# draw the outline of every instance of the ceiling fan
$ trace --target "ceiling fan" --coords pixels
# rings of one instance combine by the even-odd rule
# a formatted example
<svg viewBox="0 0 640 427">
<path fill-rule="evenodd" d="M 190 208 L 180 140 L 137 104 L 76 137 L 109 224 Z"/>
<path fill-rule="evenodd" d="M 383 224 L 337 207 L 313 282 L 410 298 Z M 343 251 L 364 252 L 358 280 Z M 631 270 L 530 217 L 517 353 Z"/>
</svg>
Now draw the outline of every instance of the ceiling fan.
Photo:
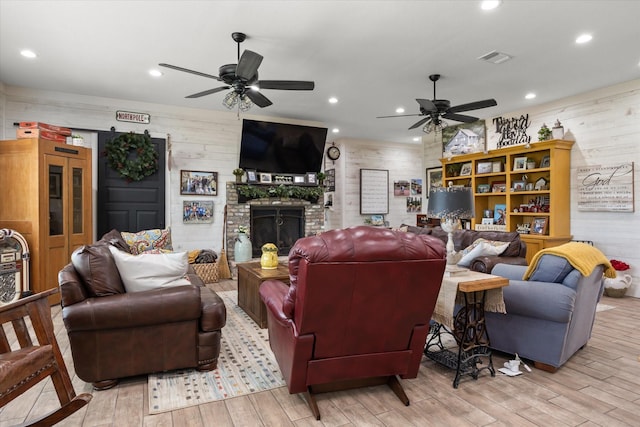
<svg viewBox="0 0 640 427">
<path fill-rule="evenodd" d="M 452 107 L 449 100 L 441 99 L 436 99 L 436 82 L 441 78 L 440 74 L 433 74 L 428 77 L 433 83 L 433 100 L 421 99 L 416 99 L 420 107 L 420 114 L 397 115 L 389 116 L 381 116 L 376 118 L 404 117 L 415 116 L 427 116 L 420 120 L 410 127 L 409 130 L 417 128 L 424 125 L 423 130 L 428 133 L 434 130 L 438 131 L 447 126 L 447 123 L 441 119 L 453 120 L 466 123 L 470 123 L 478 120 L 477 117 L 459 114 L 457 113 L 494 106 L 498 103 L 493 99 L 488 99 L 455 106 Z"/>
<path fill-rule="evenodd" d="M 237 44 L 237 51 L 238 59 L 237 64 L 227 64 L 219 67 L 219 76 L 212 75 L 165 63 L 159 63 L 160 66 L 224 82 L 225 85 L 186 96 L 186 98 L 197 98 L 226 90 L 233 89 L 224 98 L 223 105 L 232 110 L 237 104 L 240 110 L 245 111 L 255 104 L 262 108 L 272 105 L 272 101 L 257 90 L 266 89 L 289 90 L 313 90 L 315 85 L 313 81 L 273 80 L 258 80 L 258 68 L 263 60 L 262 56 L 250 50 L 245 50 L 240 56 L 240 45 L 246 38 L 246 34 L 239 32 L 233 32 L 231 36 Z"/>
</svg>

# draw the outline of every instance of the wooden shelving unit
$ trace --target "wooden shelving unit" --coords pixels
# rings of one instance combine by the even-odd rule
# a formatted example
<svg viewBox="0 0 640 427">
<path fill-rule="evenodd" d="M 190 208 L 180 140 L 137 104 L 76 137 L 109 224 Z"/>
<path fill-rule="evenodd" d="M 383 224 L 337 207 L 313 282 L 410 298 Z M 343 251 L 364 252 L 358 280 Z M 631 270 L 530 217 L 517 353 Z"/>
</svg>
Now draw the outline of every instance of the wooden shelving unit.
<svg viewBox="0 0 640 427">
<path fill-rule="evenodd" d="M 441 159 L 443 167 L 443 185 L 458 185 L 469 186 L 474 189 L 475 215 L 471 225 L 473 229 L 482 222 L 484 210 L 493 210 L 495 215 L 496 206 L 504 208 L 503 222 L 505 231 L 518 231 L 520 225 L 547 222 L 542 233 L 521 234 L 521 238 L 526 242 L 528 262 L 538 250 L 550 247 L 557 246 L 570 240 L 570 160 L 573 141 L 559 140 L 531 143 L 528 148 L 524 146 L 517 146 L 492 150 L 486 153 L 476 153 Z M 526 166 L 527 160 L 535 162 L 532 168 Z M 497 191 L 498 186 L 504 187 L 504 191 Z M 545 181 L 544 187 L 540 187 L 541 179 Z M 519 169 L 524 164 L 526 169 Z"/>
</svg>

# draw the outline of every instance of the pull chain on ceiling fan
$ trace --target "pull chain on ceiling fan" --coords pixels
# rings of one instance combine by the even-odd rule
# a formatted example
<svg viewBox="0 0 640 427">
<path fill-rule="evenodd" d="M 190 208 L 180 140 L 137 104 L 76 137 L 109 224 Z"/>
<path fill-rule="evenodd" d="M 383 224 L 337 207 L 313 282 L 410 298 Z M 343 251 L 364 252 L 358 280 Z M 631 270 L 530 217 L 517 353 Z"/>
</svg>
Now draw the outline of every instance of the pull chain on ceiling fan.
<svg viewBox="0 0 640 427">
<path fill-rule="evenodd" d="M 231 36 L 237 44 L 237 64 L 227 64 L 219 67 L 219 76 L 212 75 L 165 63 L 159 63 L 160 66 L 224 82 L 225 85 L 186 96 L 186 98 L 198 98 L 225 90 L 232 89 L 224 98 L 222 103 L 226 108 L 231 109 L 238 105 L 239 111 L 247 111 L 254 104 L 262 108 L 272 105 L 272 101 L 258 91 L 264 89 L 287 90 L 313 90 L 316 84 L 312 81 L 276 80 L 258 80 L 258 69 L 263 59 L 261 55 L 247 49 L 240 56 L 240 45 L 246 38 L 246 33 L 234 32 Z"/>
<path fill-rule="evenodd" d="M 409 130 L 421 127 L 424 133 L 436 132 L 440 132 L 449 125 L 442 118 L 467 123 L 471 123 L 479 119 L 475 117 L 456 113 L 495 106 L 498 104 L 494 99 L 488 99 L 455 106 L 451 107 L 450 101 L 443 99 L 437 99 L 436 94 L 436 82 L 441 78 L 440 74 L 433 74 L 428 77 L 433 83 L 433 100 L 421 99 L 416 99 L 420 108 L 420 113 L 416 114 L 385 116 L 380 116 L 376 118 L 406 117 L 427 116 L 408 128 Z"/>
</svg>

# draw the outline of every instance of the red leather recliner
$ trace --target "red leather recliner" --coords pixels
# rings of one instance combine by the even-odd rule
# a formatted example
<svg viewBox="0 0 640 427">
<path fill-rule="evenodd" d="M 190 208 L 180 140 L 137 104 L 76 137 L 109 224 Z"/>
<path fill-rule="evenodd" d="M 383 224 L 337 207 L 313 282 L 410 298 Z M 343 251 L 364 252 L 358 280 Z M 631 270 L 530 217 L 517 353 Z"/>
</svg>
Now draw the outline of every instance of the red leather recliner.
<svg viewBox="0 0 640 427">
<path fill-rule="evenodd" d="M 291 394 L 305 392 L 311 409 L 319 421 L 320 415 L 313 393 L 386 383 L 407 406 L 409 401 L 397 377 L 416 378 L 419 369 L 431 317 L 444 274 L 446 250 L 443 242 L 434 237 L 368 226 L 328 231 L 317 236 L 298 239 L 289 255 L 290 287 L 277 280 L 265 281 L 260 288 L 260 295 L 267 308 L 270 344 Z"/>
</svg>

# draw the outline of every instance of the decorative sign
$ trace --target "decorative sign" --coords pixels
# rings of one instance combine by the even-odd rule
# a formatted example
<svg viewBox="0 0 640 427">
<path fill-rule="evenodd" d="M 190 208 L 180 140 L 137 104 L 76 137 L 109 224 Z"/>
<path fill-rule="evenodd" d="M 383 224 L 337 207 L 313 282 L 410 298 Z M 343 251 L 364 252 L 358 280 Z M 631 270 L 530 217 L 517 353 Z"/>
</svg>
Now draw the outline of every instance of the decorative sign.
<svg viewBox="0 0 640 427">
<path fill-rule="evenodd" d="M 633 212 L 634 212 L 634 188 L 633 184 L 634 168 L 633 162 L 610 166 L 592 166 L 578 167 L 577 172 L 578 210 L 583 211 Z"/>
<path fill-rule="evenodd" d="M 389 207 L 389 170 L 367 169 L 360 169 L 360 213 L 365 215 L 370 214 L 387 214 Z"/>
<path fill-rule="evenodd" d="M 500 133 L 500 137 L 496 147 L 500 148 L 512 145 L 526 144 L 530 143 L 531 137 L 526 134 L 526 130 L 530 125 L 528 114 L 527 115 L 523 115 L 519 118 L 513 118 L 507 119 L 500 117 L 494 118 L 492 122 L 496 124 L 496 133 Z"/>
<path fill-rule="evenodd" d="M 150 115 L 145 113 L 141 113 L 122 111 L 116 111 L 116 120 L 119 121 L 146 124 L 150 123 Z"/>
</svg>

